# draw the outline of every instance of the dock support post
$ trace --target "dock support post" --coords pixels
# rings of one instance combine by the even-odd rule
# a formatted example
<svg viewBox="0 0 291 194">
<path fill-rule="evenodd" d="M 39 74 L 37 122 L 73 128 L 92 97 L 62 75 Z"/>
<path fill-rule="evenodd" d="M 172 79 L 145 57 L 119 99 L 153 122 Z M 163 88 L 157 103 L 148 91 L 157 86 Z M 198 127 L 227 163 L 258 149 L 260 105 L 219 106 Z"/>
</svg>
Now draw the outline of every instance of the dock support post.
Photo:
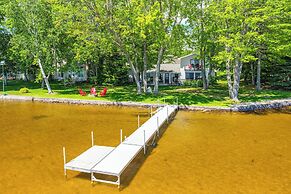
<svg viewBox="0 0 291 194">
<path fill-rule="evenodd" d="M 122 143 L 123 139 L 122 129 L 120 129 L 120 143 Z"/>
<path fill-rule="evenodd" d="M 120 182 L 121 184 L 120 178 L 120 174 L 118 177 L 118 188 L 120 188 Z"/>
<path fill-rule="evenodd" d="M 63 151 L 64 165 L 64 174 L 65 178 L 67 175 L 65 166 L 66 162 L 66 154 L 65 147 L 63 147 Z"/>
<path fill-rule="evenodd" d="M 157 116 L 157 127 L 158 137 L 159 135 L 159 118 Z"/>
<path fill-rule="evenodd" d="M 92 130 L 91 132 L 91 138 L 92 148 L 94 145 L 94 134 Z"/>
<path fill-rule="evenodd" d="M 138 129 L 140 126 L 140 115 L 138 113 Z"/>
<path fill-rule="evenodd" d="M 152 118 L 152 104 L 150 107 L 150 114 Z"/>
<path fill-rule="evenodd" d="M 167 109 L 167 124 L 169 122 L 169 118 L 168 109 L 168 105 L 166 111 Z"/>
<path fill-rule="evenodd" d="M 93 184 L 94 176 L 92 171 L 91 174 L 91 184 Z"/>
<path fill-rule="evenodd" d="M 144 131 L 144 156 L 146 153 L 146 148 L 145 135 L 145 129 Z"/>
</svg>

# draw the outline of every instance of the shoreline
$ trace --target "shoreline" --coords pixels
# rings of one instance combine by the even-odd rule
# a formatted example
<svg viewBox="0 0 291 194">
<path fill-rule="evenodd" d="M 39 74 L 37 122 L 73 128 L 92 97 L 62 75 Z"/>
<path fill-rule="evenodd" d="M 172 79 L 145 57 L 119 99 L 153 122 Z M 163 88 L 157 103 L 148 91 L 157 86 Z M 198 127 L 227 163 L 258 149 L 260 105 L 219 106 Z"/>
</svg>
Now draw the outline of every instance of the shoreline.
<svg viewBox="0 0 291 194">
<path fill-rule="evenodd" d="M 179 110 L 198 111 L 211 111 L 234 112 L 252 112 L 258 110 L 275 109 L 279 109 L 291 106 L 291 97 L 286 99 L 271 100 L 259 102 L 251 102 L 232 105 L 230 107 L 212 106 L 208 106 L 186 105 L 179 105 Z M 54 103 L 73 104 L 84 105 L 115 106 L 143 107 L 147 108 L 151 106 L 155 108 L 160 107 L 165 105 L 163 104 L 159 104 L 155 103 L 155 104 L 136 102 L 114 102 L 110 101 L 90 100 L 83 100 L 64 98 L 46 98 L 26 96 L 10 95 L 0 95 L 0 100 L 9 101 L 26 101 L 46 103 Z"/>
</svg>

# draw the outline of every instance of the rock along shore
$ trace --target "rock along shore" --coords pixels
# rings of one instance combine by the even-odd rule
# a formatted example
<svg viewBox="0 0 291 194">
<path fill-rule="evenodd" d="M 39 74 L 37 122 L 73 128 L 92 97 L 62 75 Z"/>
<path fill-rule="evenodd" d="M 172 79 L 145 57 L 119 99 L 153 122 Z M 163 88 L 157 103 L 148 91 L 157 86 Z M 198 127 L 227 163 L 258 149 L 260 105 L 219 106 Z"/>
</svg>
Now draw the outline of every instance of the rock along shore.
<svg viewBox="0 0 291 194">
<path fill-rule="evenodd" d="M 286 107 L 291 106 L 291 98 L 287 98 L 289 99 L 271 100 L 261 102 L 257 102 L 243 103 L 226 107 L 215 106 L 211 107 L 204 106 L 188 105 L 179 105 L 179 109 L 193 111 L 217 111 L 240 112 L 252 112 L 257 110 L 272 109 L 280 109 Z M 73 104 L 88 105 L 119 106 L 142 107 L 149 107 L 151 106 L 156 107 L 160 107 L 165 104 L 153 104 L 137 102 L 115 102 L 111 101 L 89 100 L 82 100 L 63 98 L 43 98 L 26 96 L 8 95 L 0 95 L 0 100 L 11 101 L 27 101 L 47 103 L 62 103 Z"/>
</svg>

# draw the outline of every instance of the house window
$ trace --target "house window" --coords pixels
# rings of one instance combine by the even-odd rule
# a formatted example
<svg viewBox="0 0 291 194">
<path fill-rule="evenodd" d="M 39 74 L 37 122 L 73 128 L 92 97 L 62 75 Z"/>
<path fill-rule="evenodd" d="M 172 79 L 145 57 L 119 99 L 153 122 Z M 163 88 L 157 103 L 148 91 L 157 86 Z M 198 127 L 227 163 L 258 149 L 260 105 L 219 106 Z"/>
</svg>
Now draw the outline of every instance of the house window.
<svg viewBox="0 0 291 194">
<path fill-rule="evenodd" d="M 160 72 L 159 78 L 159 82 L 162 83 L 163 83 L 163 76 Z"/>
<path fill-rule="evenodd" d="M 169 84 L 169 73 L 165 73 L 165 83 L 168 84 Z"/>
<path fill-rule="evenodd" d="M 186 80 L 193 80 L 194 78 L 194 72 L 186 72 Z"/>
<path fill-rule="evenodd" d="M 201 78 L 201 73 L 195 73 L 195 79 L 201 79 L 202 77 Z"/>
<path fill-rule="evenodd" d="M 176 83 L 178 83 L 179 75 L 180 74 L 174 74 L 173 78 L 173 82 Z"/>
</svg>

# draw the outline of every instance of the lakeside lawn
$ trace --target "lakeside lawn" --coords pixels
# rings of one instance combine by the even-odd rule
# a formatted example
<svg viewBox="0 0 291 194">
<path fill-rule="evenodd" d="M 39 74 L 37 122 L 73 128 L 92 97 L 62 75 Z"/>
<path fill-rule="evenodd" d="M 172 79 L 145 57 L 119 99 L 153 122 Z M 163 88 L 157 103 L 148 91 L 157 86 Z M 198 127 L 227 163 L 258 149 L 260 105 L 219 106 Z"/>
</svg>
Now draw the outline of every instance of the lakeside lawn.
<svg viewBox="0 0 291 194">
<path fill-rule="evenodd" d="M 226 82 L 219 82 L 219 84 L 212 86 L 207 90 L 198 87 L 182 86 L 160 86 L 160 92 L 158 96 L 151 94 L 136 95 L 136 88 L 134 85 L 124 86 L 107 86 L 108 90 L 105 97 L 97 97 L 83 96 L 79 95 L 78 88 L 80 87 L 89 94 L 92 84 L 86 84 L 84 83 L 71 86 L 64 86 L 62 83 L 52 82 L 51 87 L 55 94 L 48 94 L 46 89 L 41 89 L 39 84 L 31 82 L 17 81 L 8 81 L 8 84 L 5 88 L 6 94 L 38 97 L 63 98 L 93 100 L 118 101 L 127 101 L 151 103 L 164 103 L 164 102 L 172 104 L 176 103 L 177 97 L 179 100 L 179 104 L 205 106 L 222 106 L 226 107 L 231 105 L 234 103 L 229 99 Z M 246 102 L 257 102 L 267 100 L 290 98 L 291 96 L 291 91 L 286 91 L 265 89 L 257 93 L 251 86 L 241 86 L 239 98 L 241 103 Z M 24 94 L 19 92 L 21 87 L 26 87 L 29 89 L 29 93 Z M 99 93 L 105 86 L 98 86 L 96 88 Z M 1 92 L 2 90 L 2 82 L 0 81 Z"/>
</svg>

